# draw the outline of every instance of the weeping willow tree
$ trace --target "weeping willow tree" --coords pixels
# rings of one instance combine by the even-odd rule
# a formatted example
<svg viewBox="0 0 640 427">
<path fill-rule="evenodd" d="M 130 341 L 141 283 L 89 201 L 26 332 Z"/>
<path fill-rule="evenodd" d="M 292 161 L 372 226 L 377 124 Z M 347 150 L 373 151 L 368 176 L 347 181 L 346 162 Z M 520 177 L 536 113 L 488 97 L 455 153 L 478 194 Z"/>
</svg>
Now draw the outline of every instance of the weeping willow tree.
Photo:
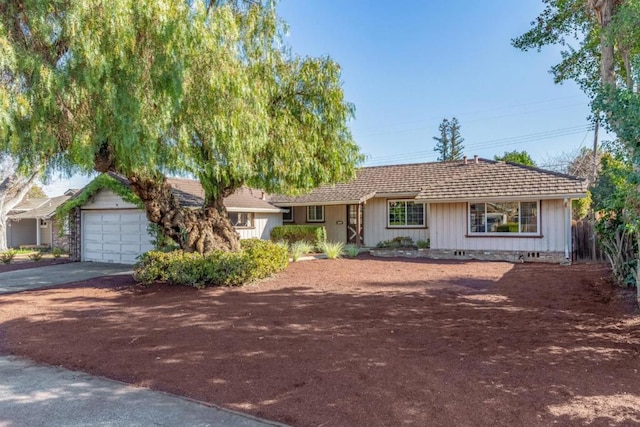
<svg viewBox="0 0 640 427">
<path fill-rule="evenodd" d="M 339 66 L 329 58 L 298 57 L 290 53 L 282 38 L 284 24 L 279 20 L 273 1 L 95 0 L 25 0 L 20 2 L 0 0 L 0 151 L 15 156 L 24 171 L 46 164 L 47 170 L 116 172 L 128 178 L 135 193 L 143 201 L 148 219 L 187 251 L 238 250 L 239 238 L 227 218 L 222 200 L 244 184 L 271 192 L 293 193 L 352 178 L 363 158 L 349 131 L 348 123 L 355 109 L 344 100 Z M 186 209 L 173 197 L 165 177 L 171 174 L 191 175 L 198 178 L 205 191 L 204 204 L 198 209 Z"/>
</svg>

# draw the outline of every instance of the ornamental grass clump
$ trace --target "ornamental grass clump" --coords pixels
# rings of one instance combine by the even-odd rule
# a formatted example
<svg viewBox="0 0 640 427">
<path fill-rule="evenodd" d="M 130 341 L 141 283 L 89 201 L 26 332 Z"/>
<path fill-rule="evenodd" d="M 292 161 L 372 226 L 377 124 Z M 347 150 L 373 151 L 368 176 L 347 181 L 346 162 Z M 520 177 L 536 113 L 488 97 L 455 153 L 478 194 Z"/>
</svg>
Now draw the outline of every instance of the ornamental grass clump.
<svg viewBox="0 0 640 427">
<path fill-rule="evenodd" d="M 38 261 L 42 259 L 42 253 L 38 251 L 28 255 L 28 258 L 32 260 L 33 261 Z"/>
<path fill-rule="evenodd" d="M 344 246 L 343 242 L 326 242 L 321 245 L 322 251 L 329 259 L 337 259 L 342 255 Z"/>
<path fill-rule="evenodd" d="M 314 251 L 314 245 L 306 241 L 298 241 L 290 244 L 290 255 L 293 261 L 296 262 L 302 257 Z"/>
<path fill-rule="evenodd" d="M 14 250 L 11 249 L 0 253 L 0 261 L 5 264 L 10 264 L 16 255 L 18 253 Z"/>
</svg>

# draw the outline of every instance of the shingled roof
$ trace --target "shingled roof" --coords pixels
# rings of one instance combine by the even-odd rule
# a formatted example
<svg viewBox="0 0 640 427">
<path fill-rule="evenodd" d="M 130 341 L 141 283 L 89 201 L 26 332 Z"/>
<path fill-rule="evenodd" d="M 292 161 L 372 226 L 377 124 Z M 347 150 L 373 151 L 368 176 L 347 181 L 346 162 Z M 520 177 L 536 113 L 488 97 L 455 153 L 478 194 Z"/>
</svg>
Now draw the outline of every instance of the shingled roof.
<svg viewBox="0 0 640 427">
<path fill-rule="evenodd" d="M 275 195 L 270 198 L 270 202 L 282 206 L 313 204 L 352 204 L 364 202 L 371 197 L 401 195 L 427 201 L 456 201 L 476 199 L 489 199 L 534 197 L 539 199 L 560 198 L 582 198 L 586 192 L 586 181 L 580 178 L 513 163 L 478 159 L 469 161 L 439 162 L 371 167 L 366 167 L 359 170 L 356 179 L 348 183 L 320 187 L 307 194 L 293 197 L 289 196 Z"/>
<path fill-rule="evenodd" d="M 36 218 L 37 219 L 49 219 L 54 215 L 56 208 L 70 198 L 69 194 L 50 198 L 28 199 L 20 203 L 13 211 L 9 213 L 8 218 L 13 220 L 30 219 Z"/>
<path fill-rule="evenodd" d="M 241 187 L 232 194 L 224 199 L 223 203 L 229 212 L 269 212 L 278 213 L 283 211 L 270 203 L 266 200 L 267 194 L 260 190 L 251 189 L 247 187 Z M 167 181 L 172 188 L 174 196 L 177 197 L 181 205 L 185 207 L 202 207 L 204 200 L 204 190 L 198 181 L 190 179 L 176 178 L 167 178 Z"/>
</svg>

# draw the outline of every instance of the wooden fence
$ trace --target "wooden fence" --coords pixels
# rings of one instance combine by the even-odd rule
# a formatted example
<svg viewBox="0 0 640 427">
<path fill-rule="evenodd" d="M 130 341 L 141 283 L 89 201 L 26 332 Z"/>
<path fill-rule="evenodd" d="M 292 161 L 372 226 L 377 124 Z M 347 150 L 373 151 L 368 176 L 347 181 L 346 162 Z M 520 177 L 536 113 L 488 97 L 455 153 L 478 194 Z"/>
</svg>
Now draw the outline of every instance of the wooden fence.
<svg viewBox="0 0 640 427">
<path fill-rule="evenodd" d="M 595 224 L 593 220 L 583 219 L 585 220 L 572 221 L 572 261 L 576 262 L 608 262 L 605 254 L 598 243 L 598 239 L 595 230 Z"/>
</svg>

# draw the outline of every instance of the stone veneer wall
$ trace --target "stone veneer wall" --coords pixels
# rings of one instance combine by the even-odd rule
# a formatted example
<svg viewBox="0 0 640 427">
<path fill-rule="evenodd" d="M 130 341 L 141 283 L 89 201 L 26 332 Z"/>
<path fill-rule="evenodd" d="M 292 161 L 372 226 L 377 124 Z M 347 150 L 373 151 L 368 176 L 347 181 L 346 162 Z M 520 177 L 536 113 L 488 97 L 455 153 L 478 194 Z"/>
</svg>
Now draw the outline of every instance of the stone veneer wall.
<svg viewBox="0 0 640 427">
<path fill-rule="evenodd" d="M 59 248 L 63 250 L 68 253 L 69 251 L 69 234 L 64 234 L 60 235 L 60 230 L 58 226 L 58 222 L 54 219 L 52 222 L 52 248 Z"/>
<path fill-rule="evenodd" d="M 79 207 L 75 207 L 69 215 L 69 233 L 68 242 L 70 258 L 71 261 L 81 261 L 81 211 Z"/>
<path fill-rule="evenodd" d="M 374 256 L 385 257 L 397 257 L 420 258 L 458 260 L 479 260 L 498 261 L 521 262 L 564 263 L 568 262 L 565 258 L 563 252 L 522 252 L 500 251 L 466 250 L 444 250 L 422 249 L 371 249 L 370 254 Z"/>
</svg>

